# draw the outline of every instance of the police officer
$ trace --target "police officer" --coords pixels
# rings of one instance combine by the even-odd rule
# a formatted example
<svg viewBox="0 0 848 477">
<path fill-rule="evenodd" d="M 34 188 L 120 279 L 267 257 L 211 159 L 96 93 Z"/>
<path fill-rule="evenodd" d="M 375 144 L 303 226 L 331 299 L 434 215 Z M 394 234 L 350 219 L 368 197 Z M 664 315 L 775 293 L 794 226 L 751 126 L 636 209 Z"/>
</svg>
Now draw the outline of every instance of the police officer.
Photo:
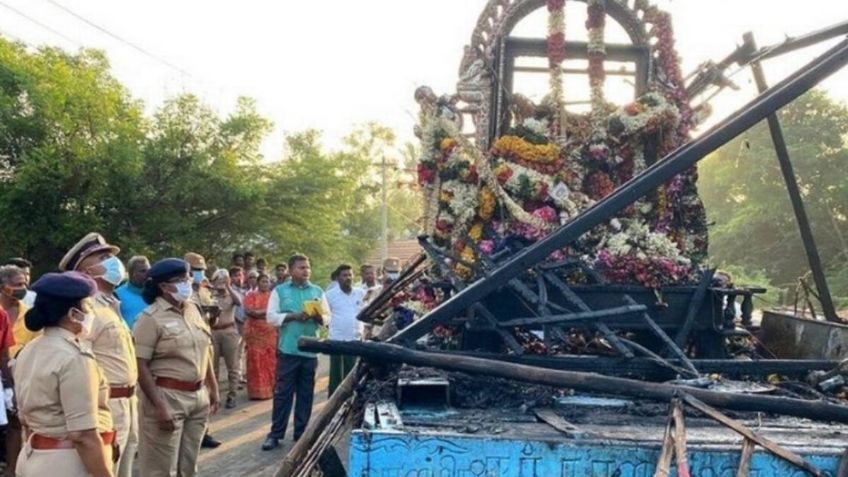
<svg viewBox="0 0 848 477">
<path fill-rule="evenodd" d="M 143 292 L 143 299 L 150 305 L 139 316 L 134 326 L 140 383 L 143 392 L 141 400 L 141 435 L 139 449 L 140 474 L 145 477 L 174 476 L 191 477 L 197 474 L 197 458 L 209 415 L 217 410 L 218 404 L 217 382 L 211 367 L 212 340 L 210 329 L 203 319 L 197 306 L 189 301 L 192 291 L 188 263 L 176 258 L 160 260 L 150 268 Z"/>
<path fill-rule="evenodd" d="M 43 336 L 36 338 L 19 352 L 14 370 L 15 386 L 20 416 L 27 438 L 18 460 L 16 474 L 23 477 L 40 477 L 54 475 L 66 477 L 111 477 L 115 433 L 108 404 L 109 394 L 108 384 L 93 355 L 79 339 L 91 330 L 94 322 L 92 297 L 98 289 L 92 278 L 75 272 L 46 274 L 32 286 L 37 295 L 34 305 L 25 316 L 26 326 L 34 331 L 44 329 Z"/>
<path fill-rule="evenodd" d="M 206 276 L 207 266 L 205 257 L 195 252 L 187 252 L 184 256 L 184 260 L 189 264 L 192 287 L 192 295 L 189 301 L 200 307 L 204 320 L 210 328 L 216 324 L 220 311 L 219 307 L 212 295 L 208 278 Z M 218 448 L 222 443 L 206 431 L 201 442 L 201 446 L 205 448 Z M 218 360 L 214 353 L 214 334 L 213 336 L 213 363 Z M 213 367 L 213 371 L 218 368 Z M 215 375 L 217 379 L 217 371 Z"/>
<path fill-rule="evenodd" d="M 89 233 L 70 249 L 60 262 L 59 269 L 63 271 L 78 271 L 86 274 L 94 279 L 98 287 L 93 304 L 94 322 L 90 333 L 84 338 L 89 344 L 98 364 L 104 373 L 110 387 L 109 403 L 122 457 L 115 464 L 114 473 L 119 477 L 130 477 L 138 443 L 138 404 L 135 391 L 138 379 L 137 364 L 131 331 L 120 314 L 120 304 L 114 294 L 115 288 L 126 279 L 126 270 L 117 255 L 121 249 L 109 243 L 98 233 Z"/>
</svg>

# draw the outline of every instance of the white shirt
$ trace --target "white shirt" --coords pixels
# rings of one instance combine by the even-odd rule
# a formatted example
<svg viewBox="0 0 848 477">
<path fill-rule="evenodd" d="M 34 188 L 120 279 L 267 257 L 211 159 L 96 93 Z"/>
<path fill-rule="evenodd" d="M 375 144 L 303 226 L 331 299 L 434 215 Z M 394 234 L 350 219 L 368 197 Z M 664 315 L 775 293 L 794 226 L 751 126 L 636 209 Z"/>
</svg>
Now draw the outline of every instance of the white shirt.
<svg viewBox="0 0 848 477">
<path fill-rule="evenodd" d="M 379 295 L 382 290 L 382 286 L 377 281 L 374 286 L 369 287 L 368 285 L 361 281 L 356 288 L 363 290 L 364 294 L 364 305 L 366 305 L 372 301 Z"/>
<path fill-rule="evenodd" d="M 37 293 L 33 291 L 28 289 L 26 294 L 25 296 L 21 301 L 29 308 L 35 307 L 34 306 L 34 304 Z"/>
<path fill-rule="evenodd" d="M 279 295 L 275 287 L 271 292 L 266 310 L 266 322 L 275 327 L 281 326 L 286 317 L 289 313 L 279 311 L 280 303 Z M 322 308 L 324 310 L 329 310 L 329 306 L 327 302 L 327 294 L 325 293 L 321 296 Z M 324 325 L 326 325 L 327 313 L 326 311 L 322 315 Z"/>
<path fill-rule="evenodd" d="M 339 286 L 326 292 L 326 296 L 331 315 L 329 326 L 329 338 L 335 340 L 343 340 L 347 341 L 360 340 L 362 333 L 362 323 L 355 318 L 363 305 L 363 299 L 365 294 L 364 290 L 357 288 L 353 288 L 349 293 L 345 293 Z"/>
</svg>

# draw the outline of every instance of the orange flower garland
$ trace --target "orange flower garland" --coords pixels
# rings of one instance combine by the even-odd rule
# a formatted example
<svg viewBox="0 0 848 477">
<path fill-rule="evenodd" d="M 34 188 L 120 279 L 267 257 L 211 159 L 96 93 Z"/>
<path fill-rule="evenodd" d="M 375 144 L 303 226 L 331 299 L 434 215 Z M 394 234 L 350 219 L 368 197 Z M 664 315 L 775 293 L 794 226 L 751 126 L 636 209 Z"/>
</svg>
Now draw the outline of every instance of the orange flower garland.
<svg viewBox="0 0 848 477">
<path fill-rule="evenodd" d="M 507 159 L 517 159 L 532 162 L 547 164 L 556 163 L 560 158 L 560 149 L 558 145 L 554 144 L 545 144 L 539 145 L 531 143 L 518 136 L 503 136 L 496 140 L 491 153 Z"/>
</svg>

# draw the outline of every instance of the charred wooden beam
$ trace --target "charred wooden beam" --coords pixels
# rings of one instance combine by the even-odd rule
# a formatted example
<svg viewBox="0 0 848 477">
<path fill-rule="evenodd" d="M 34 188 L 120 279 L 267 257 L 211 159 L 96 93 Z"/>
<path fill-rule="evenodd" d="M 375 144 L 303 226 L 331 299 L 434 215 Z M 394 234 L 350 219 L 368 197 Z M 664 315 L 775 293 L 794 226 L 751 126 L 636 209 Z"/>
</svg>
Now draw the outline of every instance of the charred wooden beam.
<svg viewBox="0 0 848 477">
<path fill-rule="evenodd" d="M 412 350 L 401 346 L 383 343 L 347 341 L 319 340 L 311 338 L 300 338 L 298 347 L 304 351 L 337 354 L 356 355 L 372 361 L 400 363 L 509 379 L 536 384 L 574 389 L 579 391 L 618 395 L 668 402 L 677 394 L 687 393 L 710 405 L 733 410 L 774 413 L 819 420 L 848 423 L 848 406 L 833 404 L 821 401 L 810 401 L 780 397 L 709 391 L 692 387 L 619 378 L 590 373 L 546 369 L 530 366 L 458 355 L 432 353 Z"/>
<path fill-rule="evenodd" d="M 392 338 L 392 342 L 406 342 L 413 341 L 429 332 L 435 324 L 442 323 L 462 314 L 470 305 L 483 299 L 509 281 L 541 262 L 553 252 L 566 246 L 673 177 L 688 170 L 699 161 L 766 117 L 795 99 L 848 63 L 848 40 L 841 42 L 781 82 L 760 95 L 747 105 L 694 140 L 680 147 L 644 171 L 543 239 L 524 249 L 498 268 L 449 299 L 415 323 L 409 326 Z"/>
<path fill-rule="evenodd" d="M 628 359 L 589 355 L 579 356 L 573 355 L 569 356 L 515 355 L 467 351 L 458 353 L 465 356 L 511 362 L 544 368 L 588 372 L 616 376 L 636 376 L 651 380 L 661 381 L 675 378 L 675 373 L 649 359 L 641 358 Z M 812 371 L 830 370 L 839 365 L 837 360 L 780 360 L 776 359 L 760 360 L 692 359 L 692 364 L 704 374 L 718 374 L 731 378 L 742 378 L 746 377 L 765 378 L 770 375 L 777 374 L 802 380 Z M 676 366 L 683 365 L 678 360 L 671 359 L 667 361 Z"/>
<path fill-rule="evenodd" d="M 601 310 L 564 314 L 560 314 L 537 317 L 527 317 L 498 322 L 496 326 L 505 327 L 528 326 L 551 324 L 568 324 L 596 320 L 608 317 L 619 317 L 630 314 L 646 312 L 647 308 L 643 305 L 636 304 L 605 309 Z"/>
<path fill-rule="evenodd" d="M 701 306 L 706 295 L 707 290 L 715 273 L 715 269 L 708 269 L 703 272 L 698 287 L 692 297 L 688 307 L 684 322 L 676 335 L 674 340 L 677 346 L 684 347 L 693 327 L 697 313 Z"/>
<path fill-rule="evenodd" d="M 689 393 L 681 393 L 681 398 L 685 403 L 741 435 L 747 440 L 755 443 L 761 446 L 769 452 L 818 477 L 826 477 L 826 474 L 805 460 L 797 454 L 783 447 L 764 437 L 758 435 L 745 426 L 712 408 Z"/>
<path fill-rule="evenodd" d="M 682 362 L 685 367 L 695 375 L 699 375 L 699 372 L 686 355 L 684 351 L 680 349 L 662 329 L 654 321 L 647 312 L 643 312 L 641 316 L 653 334 L 660 339 L 677 358 Z M 630 305 L 636 305 L 636 301 L 628 295 L 624 295 L 624 301 Z"/>
</svg>

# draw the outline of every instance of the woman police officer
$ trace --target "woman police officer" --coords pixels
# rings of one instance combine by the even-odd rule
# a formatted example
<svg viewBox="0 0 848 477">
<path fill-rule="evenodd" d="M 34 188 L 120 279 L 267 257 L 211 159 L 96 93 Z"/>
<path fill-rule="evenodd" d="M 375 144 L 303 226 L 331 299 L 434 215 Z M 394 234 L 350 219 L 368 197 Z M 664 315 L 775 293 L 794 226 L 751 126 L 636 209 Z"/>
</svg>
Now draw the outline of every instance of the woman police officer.
<svg viewBox="0 0 848 477">
<path fill-rule="evenodd" d="M 189 301 L 192 291 L 188 263 L 179 259 L 171 258 L 159 261 L 149 269 L 143 292 L 143 298 L 149 305 L 138 317 L 134 326 L 140 385 L 143 391 L 140 409 L 140 427 L 139 460 L 140 474 L 146 477 L 172 476 L 191 477 L 197 474 L 197 458 L 209 415 L 218 409 L 217 383 L 211 365 L 212 341 L 210 329 L 203 319 L 199 307 Z"/>
<path fill-rule="evenodd" d="M 97 291 L 97 284 L 90 278 L 77 272 L 47 273 L 31 287 L 37 294 L 34 306 L 25 316 L 26 327 L 34 331 L 44 329 L 43 335 L 28 343 L 18 354 L 14 368 L 15 387 L 20 418 L 25 429 L 26 443 L 21 451 L 17 464 L 16 475 L 26 477 L 39 477 L 59 473 L 63 476 L 74 477 L 81 476 L 112 477 L 113 444 L 115 439 L 111 414 L 108 405 L 109 387 L 91 352 L 81 345 L 79 338 L 89 331 L 93 321 L 91 296 Z"/>
</svg>

